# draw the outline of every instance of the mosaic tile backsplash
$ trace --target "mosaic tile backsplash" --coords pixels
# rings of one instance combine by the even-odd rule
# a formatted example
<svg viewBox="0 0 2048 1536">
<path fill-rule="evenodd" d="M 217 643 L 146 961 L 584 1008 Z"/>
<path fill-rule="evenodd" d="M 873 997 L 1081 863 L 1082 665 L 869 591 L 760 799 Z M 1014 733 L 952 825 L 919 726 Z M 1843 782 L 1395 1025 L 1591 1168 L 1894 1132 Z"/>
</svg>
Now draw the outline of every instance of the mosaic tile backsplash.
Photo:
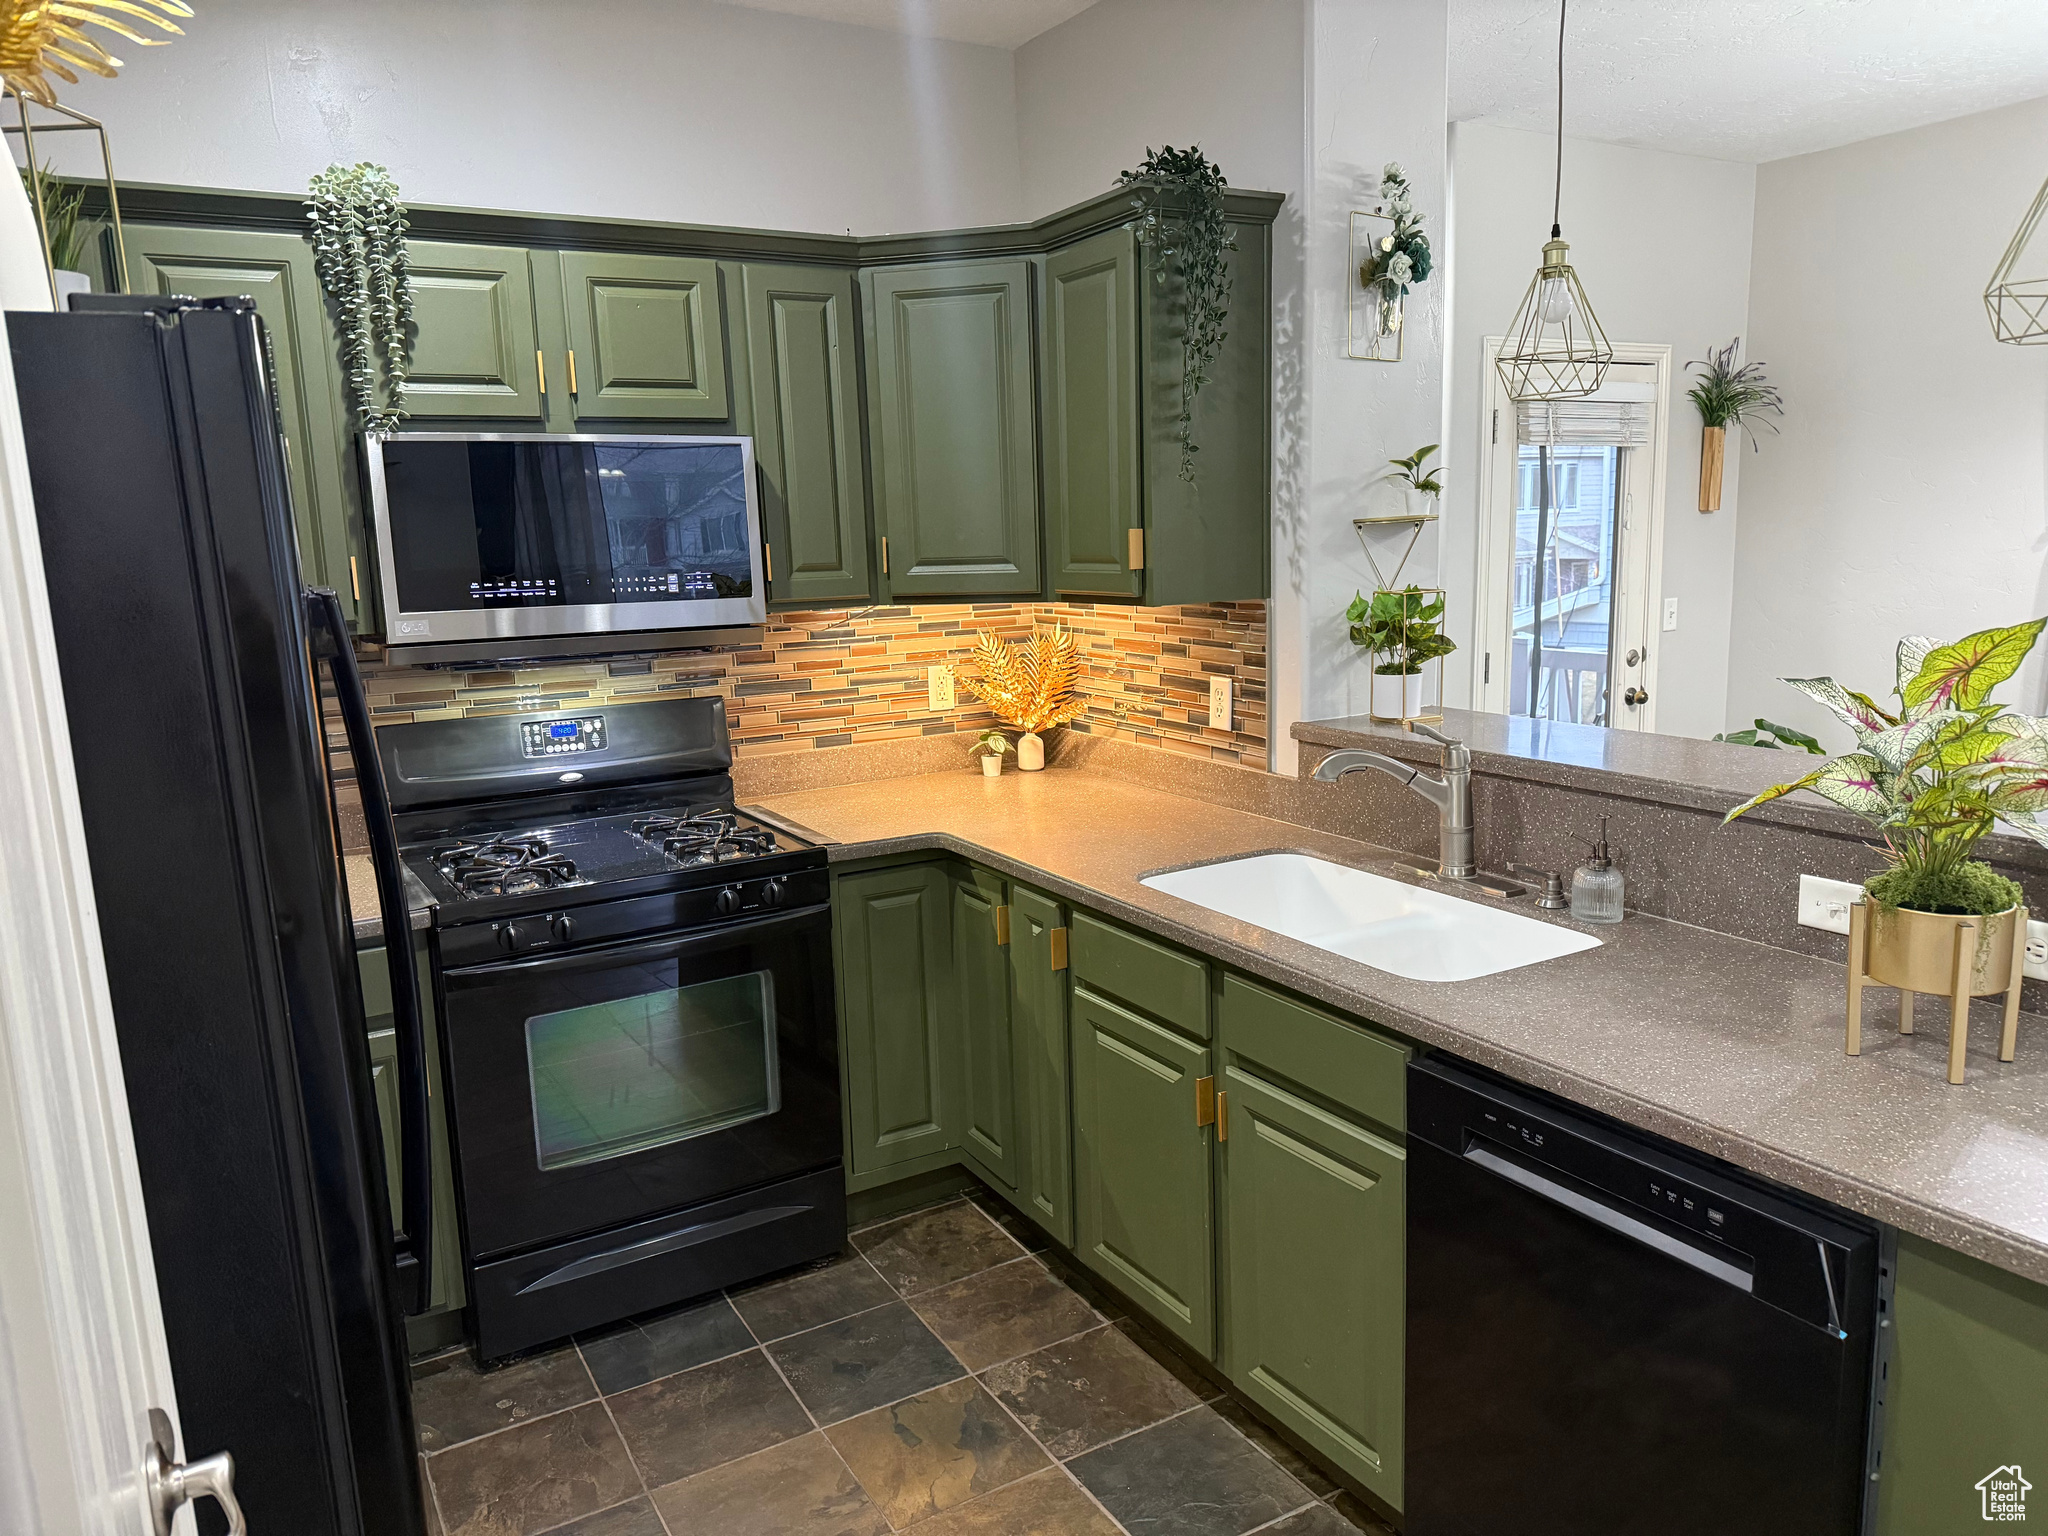
<svg viewBox="0 0 2048 1536">
<path fill-rule="evenodd" d="M 1090 706 L 1072 730 L 1263 768 L 1267 757 L 1266 604 L 1251 602 L 1172 608 L 1066 603 L 967 604 L 771 614 L 760 645 L 475 669 L 386 666 L 366 658 L 363 669 L 372 714 L 378 723 L 551 709 L 679 696 L 722 696 L 738 757 L 978 731 L 995 722 L 962 688 L 955 709 L 936 713 L 927 706 L 927 668 L 945 662 L 962 678 L 973 677 L 972 655 L 983 629 L 1015 641 L 1054 621 L 1076 633 L 1085 665 L 1081 688 Z M 1232 729 L 1207 726 L 1208 688 L 1216 675 L 1233 680 Z M 339 720 L 330 706 L 326 725 L 337 781 L 352 788 L 353 772 Z"/>
</svg>

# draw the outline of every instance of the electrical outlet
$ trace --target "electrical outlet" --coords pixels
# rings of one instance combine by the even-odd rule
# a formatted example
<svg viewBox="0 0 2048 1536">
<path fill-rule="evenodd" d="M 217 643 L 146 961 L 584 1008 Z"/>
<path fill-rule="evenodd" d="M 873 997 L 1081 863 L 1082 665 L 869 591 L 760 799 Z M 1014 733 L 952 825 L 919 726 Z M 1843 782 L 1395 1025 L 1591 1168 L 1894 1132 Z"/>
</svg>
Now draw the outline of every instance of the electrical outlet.
<svg viewBox="0 0 2048 1536">
<path fill-rule="evenodd" d="M 2024 976 L 2038 980 L 2048 980 L 2048 923 L 2031 919 L 2028 924 L 2025 946 Z"/>
<path fill-rule="evenodd" d="M 1849 908 L 1861 895 L 1862 887 L 1857 884 L 1808 875 L 1801 875 L 1797 920 L 1800 925 L 1843 934 L 1849 931 Z"/>
<path fill-rule="evenodd" d="M 1209 691 L 1208 722 L 1209 728 L 1227 731 L 1231 729 L 1232 713 L 1232 681 L 1226 677 L 1211 677 Z"/>
<path fill-rule="evenodd" d="M 1664 599 L 1662 613 L 1662 630 L 1666 632 L 1676 631 L 1678 627 L 1678 600 L 1673 597 Z"/>
<path fill-rule="evenodd" d="M 941 663 L 930 666 L 927 670 L 928 692 L 928 708 L 933 711 L 948 710 L 955 707 L 955 678 L 950 665 Z"/>
</svg>

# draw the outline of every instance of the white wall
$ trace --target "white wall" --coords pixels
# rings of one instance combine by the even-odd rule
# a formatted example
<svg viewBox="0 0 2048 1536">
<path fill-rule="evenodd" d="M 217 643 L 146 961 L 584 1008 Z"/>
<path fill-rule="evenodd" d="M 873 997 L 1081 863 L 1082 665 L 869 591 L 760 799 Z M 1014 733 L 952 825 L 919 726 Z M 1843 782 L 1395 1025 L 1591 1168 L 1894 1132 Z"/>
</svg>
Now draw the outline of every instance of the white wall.
<svg viewBox="0 0 2048 1536">
<path fill-rule="evenodd" d="M 487 6 L 375 0 L 206 0 L 182 37 L 163 49 L 117 48 L 128 64 L 120 80 L 64 88 L 66 102 L 106 120 L 122 179 L 297 192 L 326 164 L 371 159 L 389 167 L 409 201 L 823 232 L 881 233 L 1007 222 L 1022 216 L 1012 55 L 1004 49 L 923 39 L 696 0 L 613 0 L 595 9 L 536 0 L 498 0 Z"/>
<path fill-rule="evenodd" d="M 1759 168 L 1751 305 L 1754 348 L 1788 398 L 1782 436 L 1745 461 L 1727 711 L 1731 721 L 1762 715 L 1815 729 L 1833 746 L 1847 746 L 1847 733 L 1775 678 L 1827 674 L 1879 697 L 1891 687 L 1895 640 L 1912 631 L 1947 638 L 2048 613 L 2048 348 L 2001 345 L 1993 341 L 1979 295 L 2047 169 L 2048 98 L 1772 164 Z M 2034 714 L 2048 709 L 2048 672 L 2038 656 L 2005 697 Z M 2048 276 L 2048 234 L 2027 269 Z"/>
<path fill-rule="evenodd" d="M 1657 729 L 1666 734 L 1709 736 L 1723 727 L 1739 504 L 1745 504 L 1755 456 L 1731 449 L 1721 512 L 1696 511 L 1700 434 L 1698 414 L 1684 398 L 1686 363 L 1744 333 L 1746 356 L 1758 354 L 1747 336 L 1752 212 L 1758 172 L 1750 166 L 1568 138 L 1565 142 L 1562 223 L 1574 264 L 1611 342 L 1670 343 L 1674 373 L 1661 596 L 1679 599 L 1680 627 L 1668 635 L 1652 627 L 1651 645 L 1658 648 Z M 1551 219 L 1555 139 L 1543 134 L 1466 122 L 1453 129 L 1451 159 L 1457 214 L 1451 261 L 1454 304 L 1445 528 L 1446 581 L 1461 650 L 1447 664 L 1446 689 L 1455 703 L 1469 698 L 1475 673 L 1477 465 L 1489 424 L 1481 421 L 1482 339 L 1505 332 L 1534 273 Z"/>
</svg>

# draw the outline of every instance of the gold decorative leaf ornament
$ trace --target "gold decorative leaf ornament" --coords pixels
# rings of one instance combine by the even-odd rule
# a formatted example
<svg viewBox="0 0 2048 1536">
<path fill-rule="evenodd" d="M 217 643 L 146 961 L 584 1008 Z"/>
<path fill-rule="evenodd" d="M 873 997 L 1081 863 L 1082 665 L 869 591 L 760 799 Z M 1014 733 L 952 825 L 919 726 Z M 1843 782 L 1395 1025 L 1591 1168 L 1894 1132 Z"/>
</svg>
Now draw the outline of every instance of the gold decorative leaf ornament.
<svg viewBox="0 0 2048 1536">
<path fill-rule="evenodd" d="M 183 0 L 0 0 L 0 81 L 24 99 L 49 107 L 57 104 L 50 74 L 70 84 L 78 83 L 80 71 L 112 79 L 123 63 L 81 28 L 98 27 L 144 47 L 164 45 L 169 38 L 144 35 L 122 17 L 129 17 L 176 36 L 183 31 L 171 18 L 192 18 L 193 11 Z"/>
<path fill-rule="evenodd" d="M 1078 646 L 1073 634 L 1056 625 L 1049 630 L 1036 630 L 1030 641 L 1012 648 L 990 631 L 982 632 L 975 656 L 980 677 L 961 682 L 970 695 L 988 705 L 997 718 L 1026 732 L 1038 733 L 1069 723 L 1085 712 L 1088 702 L 1075 692 L 1080 672 Z"/>
</svg>

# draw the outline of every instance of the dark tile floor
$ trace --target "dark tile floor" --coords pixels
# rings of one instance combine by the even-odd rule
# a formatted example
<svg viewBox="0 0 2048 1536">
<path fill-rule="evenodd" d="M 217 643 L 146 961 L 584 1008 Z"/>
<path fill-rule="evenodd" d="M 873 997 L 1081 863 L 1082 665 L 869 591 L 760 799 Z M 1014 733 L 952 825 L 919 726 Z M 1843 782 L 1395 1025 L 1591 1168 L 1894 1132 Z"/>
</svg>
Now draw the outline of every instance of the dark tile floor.
<svg viewBox="0 0 2048 1536">
<path fill-rule="evenodd" d="M 482 1373 L 460 1352 L 415 1367 L 416 1413 L 436 1536 L 879 1536 L 914 1528 L 923 1536 L 1356 1536 L 1392 1536 L 1389 1529 L 1058 1258 L 1015 1216 L 962 1199 L 856 1231 L 841 1259 Z"/>
</svg>

